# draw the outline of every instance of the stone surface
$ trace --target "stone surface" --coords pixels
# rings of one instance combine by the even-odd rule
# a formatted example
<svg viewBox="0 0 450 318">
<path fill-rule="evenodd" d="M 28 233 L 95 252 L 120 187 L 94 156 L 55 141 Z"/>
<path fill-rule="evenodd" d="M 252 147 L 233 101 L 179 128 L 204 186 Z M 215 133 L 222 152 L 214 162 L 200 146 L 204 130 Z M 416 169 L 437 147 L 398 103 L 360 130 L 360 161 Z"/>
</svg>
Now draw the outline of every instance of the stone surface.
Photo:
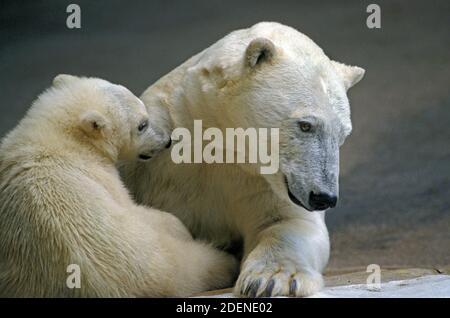
<svg viewBox="0 0 450 318">
<path fill-rule="evenodd" d="M 344 269 L 339 271 L 329 272 L 325 275 L 325 288 L 317 294 L 312 296 L 312 298 L 321 297 L 364 297 L 368 298 L 375 297 L 450 297 L 450 267 L 443 267 L 439 269 L 413 268 L 394 268 L 381 270 L 381 290 L 367 288 L 366 281 L 369 274 L 365 270 L 352 268 Z M 198 297 L 216 297 L 225 298 L 234 297 L 231 289 L 221 289 L 223 290 L 212 291 L 200 294 Z"/>
<path fill-rule="evenodd" d="M 392 281 L 380 284 L 380 288 L 368 288 L 366 284 L 337 286 L 335 287 L 327 287 L 320 292 L 310 297 L 313 298 L 450 298 L 450 276 L 446 275 L 430 275 L 416 278 Z"/>
</svg>

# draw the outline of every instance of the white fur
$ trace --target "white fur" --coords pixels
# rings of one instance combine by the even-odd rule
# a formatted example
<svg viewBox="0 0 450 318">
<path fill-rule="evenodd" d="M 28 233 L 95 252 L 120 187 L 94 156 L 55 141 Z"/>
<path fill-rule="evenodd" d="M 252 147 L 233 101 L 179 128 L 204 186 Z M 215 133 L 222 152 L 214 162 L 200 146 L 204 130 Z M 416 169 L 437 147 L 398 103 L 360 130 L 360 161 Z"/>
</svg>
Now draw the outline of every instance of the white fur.
<svg viewBox="0 0 450 318">
<path fill-rule="evenodd" d="M 0 296 L 38 297 L 97 296 L 110 297 L 129 296 L 180 296 L 211 289 L 229 286 L 234 276 L 236 262 L 233 258 L 204 244 L 195 242 L 180 221 L 171 214 L 139 206 L 134 203 L 120 180 L 115 165 L 118 160 L 135 158 L 140 154 L 153 155 L 165 147 L 168 134 L 158 133 L 155 126 L 138 132 L 138 125 L 149 116 L 142 102 L 124 87 L 98 79 L 61 75 L 54 79 L 54 85 L 37 99 L 23 120 L 2 142 L 0 148 Z M 70 264 L 79 265 L 81 273 L 81 288 L 69 289 L 65 282 L 69 275 L 66 270 Z"/>
<path fill-rule="evenodd" d="M 345 90 L 362 78 L 363 70 L 355 67 L 351 68 L 331 61 L 312 40 L 292 28 L 276 23 L 259 23 L 250 28 L 233 32 L 189 60 L 151 86 L 143 93 L 142 98 L 148 109 L 157 109 L 171 119 L 172 127 L 185 127 L 191 130 L 194 119 L 202 119 L 204 128 L 217 127 L 224 131 L 228 127 L 280 127 L 280 139 L 282 171 L 274 175 L 259 175 L 258 164 L 174 164 L 168 153 L 161 154 L 149 165 L 136 162 L 130 163 L 123 168 L 123 177 L 139 202 L 166 210 L 178 216 L 196 236 L 214 242 L 217 246 L 228 247 L 234 240 L 244 239 L 244 260 L 234 292 L 246 296 L 269 295 L 309 295 L 320 289 L 323 284 L 321 274 L 327 263 L 329 254 L 329 240 L 323 212 L 310 212 L 290 201 L 283 175 L 289 175 L 299 197 L 306 191 L 322 188 L 337 192 L 338 158 L 338 147 L 351 131 L 350 110 Z M 323 124 L 323 133 L 327 142 L 324 146 L 330 155 L 315 151 L 309 158 L 302 152 L 312 147 L 302 136 L 296 123 L 305 116 L 312 116 Z M 328 162 L 324 177 L 313 164 L 321 161 Z M 326 176 L 329 182 L 322 182 Z"/>
</svg>

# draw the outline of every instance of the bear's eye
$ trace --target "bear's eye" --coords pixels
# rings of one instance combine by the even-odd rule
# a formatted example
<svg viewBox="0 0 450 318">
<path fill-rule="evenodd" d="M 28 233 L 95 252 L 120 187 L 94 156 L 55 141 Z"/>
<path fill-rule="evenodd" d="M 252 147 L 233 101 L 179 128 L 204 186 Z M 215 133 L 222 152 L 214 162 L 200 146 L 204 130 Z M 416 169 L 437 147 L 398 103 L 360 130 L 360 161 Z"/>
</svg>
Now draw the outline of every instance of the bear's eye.
<svg viewBox="0 0 450 318">
<path fill-rule="evenodd" d="M 138 127 L 138 131 L 140 132 L 143 132 L 148 126 L 148 120 L 143 121 Z"/>
<path fill-rule="evenodd" d="M 309 122 L 301 121 L 300 123 L 299 121 L 299 126 L 301 131 L 304 132 L 310 132 L 312 130 L 312 126 Z"/>
</svg>

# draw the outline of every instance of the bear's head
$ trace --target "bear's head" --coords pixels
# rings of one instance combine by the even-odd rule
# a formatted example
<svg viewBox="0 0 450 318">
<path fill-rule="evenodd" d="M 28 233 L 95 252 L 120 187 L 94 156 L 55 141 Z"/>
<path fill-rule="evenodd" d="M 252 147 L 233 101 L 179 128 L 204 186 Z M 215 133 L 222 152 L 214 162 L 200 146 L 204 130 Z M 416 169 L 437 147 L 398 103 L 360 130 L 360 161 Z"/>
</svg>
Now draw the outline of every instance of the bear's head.
<svg viewBox="0 0 450 318">
<path fill-rule="evenodd" d="M 283 199 L 310 210 L 323 210 L 335 206 L 338 198 L 339 149 L 352 129 L 349 104 L 346 91 L 363 78 L 364 70 L 358 67 L 345 65 L 329 59 L 313 41 L 293 28 L 276 23 L 262 22 L 248 29 L 233 32 L 203 52 L 188 72 L 187 80 L 191 86 L 198 86 L 188 91 L 196 92 L 189 99 L 203 101 L 191 107 L 201 113 L 203 118 L 208 118 L 207 126 L 216 126 L 220 128 L 279 128 L 279 171 L 273 175 L 263 175 L 275 192 Z"/>
<path fill-rule="evenodd" d="M 62 74 L 55 77 L 49 98 L 51 97 L 53 102 L 58 101 L 57 106 L 51 109 L 53 120 L 67 132 L 79 140 L 88 144 L 101 153 L 114 161 L 121 160 L 147 160 L 161 150 L 170 145 L 170 132 L 151 124 L 150 116 L 141 100 L 126 88 L 98 78 L 88 78 Z"/>
</svg>

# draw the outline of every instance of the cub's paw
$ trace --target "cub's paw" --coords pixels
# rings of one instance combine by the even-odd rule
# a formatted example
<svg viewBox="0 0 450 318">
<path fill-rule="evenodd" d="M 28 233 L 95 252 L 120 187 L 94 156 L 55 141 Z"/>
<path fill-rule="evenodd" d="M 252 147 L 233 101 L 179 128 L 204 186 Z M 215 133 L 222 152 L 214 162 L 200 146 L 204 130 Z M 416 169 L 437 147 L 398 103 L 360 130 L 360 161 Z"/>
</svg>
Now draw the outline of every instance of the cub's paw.
<svg viewBox="0 0 450 318">
<path fill-rule="evenodd" d="M 243 269 L 234 288 L 234 293 L 239 296 L 250 297 L 266 297 L 285 296 L 300 297 L 309 296 L 319 291 L 323 286 L 323 279 L 321 274 L 317 272 L 313 272 L 291 269 L 281 266 L 280 267 L 271 269 L 270 268 L 264 269 L 248 267 Z"/>
</svg>

